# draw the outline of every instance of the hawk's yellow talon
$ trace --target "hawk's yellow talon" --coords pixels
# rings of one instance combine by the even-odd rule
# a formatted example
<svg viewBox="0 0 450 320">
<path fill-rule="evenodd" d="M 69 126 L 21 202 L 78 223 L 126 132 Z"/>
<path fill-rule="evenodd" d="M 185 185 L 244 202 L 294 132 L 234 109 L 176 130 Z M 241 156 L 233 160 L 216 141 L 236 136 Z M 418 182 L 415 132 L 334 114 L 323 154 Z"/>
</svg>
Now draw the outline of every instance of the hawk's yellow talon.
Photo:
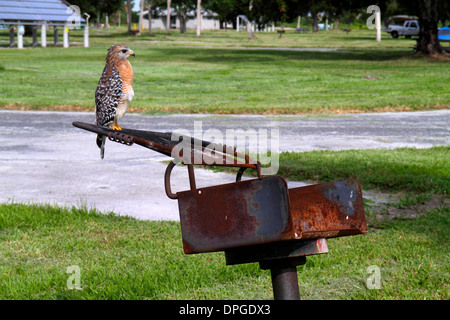
<svg viewBox="0 0 450 320">
<path fill-rule="evenodd" d="M 115 130 L 122 130 L 122 127 L 117 124 L 113 126 L 112 129 Z"/>
</svg>

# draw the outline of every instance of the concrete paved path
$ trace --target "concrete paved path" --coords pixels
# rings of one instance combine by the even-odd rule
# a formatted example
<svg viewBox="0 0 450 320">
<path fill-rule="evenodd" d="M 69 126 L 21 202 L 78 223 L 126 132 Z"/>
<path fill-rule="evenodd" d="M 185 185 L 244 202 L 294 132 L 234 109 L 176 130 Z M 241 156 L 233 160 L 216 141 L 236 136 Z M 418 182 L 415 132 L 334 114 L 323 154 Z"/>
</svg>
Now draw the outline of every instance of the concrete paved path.
<svg viewBox="0 0 450 320">
<path fill-rule="evenodd" d="M 55 203 L 59 205 L 85 205 L 95 207 L 102 211 L 113 211 L 119 214 L 154 220 L 165 219 L 178 220 L 178 210 L 177 201 L 168 199 L 164 191 L 163 177 L 166 165 L 160 162 L 171 159 L 139 146 L 129 147 L 107 141 L 105 159 L 101 161 L 95 141 L 95 135 L 72 126 L 72 121 L 95 122 L 93 113 L 11 111 L 2 110 L 0 114 L 0 201 Z M 436 145 L 449 145 L 450 109 L 441 111 L 331 115 L 282 115 L 278 116 L 262 115 L 182 115 L 148 116 L 127 114 L 121 123 L 123 127 L 165 132 L 183 128 L 194 135 L 194 120 L 197 125 L 201 122 L 202 130 L 217 129 L 225 135 L 227 129 L 257 130 L 262 129 L 273 130 L 278 129 L 281 137 L 279 145 L 280 151 L 305 151 L 321 149 L 338 150 L 342 149 L 411 147 L 426 148 Z M 202 187 L 235 181 L 233 175 L 196 169 L 197 185 Z M 186 168 L 175 168 L 172 177 L 172 187 L 174 192 L 189 189 Z M 293 182 L 291 186 L 303 185 Z"/>
</svg>

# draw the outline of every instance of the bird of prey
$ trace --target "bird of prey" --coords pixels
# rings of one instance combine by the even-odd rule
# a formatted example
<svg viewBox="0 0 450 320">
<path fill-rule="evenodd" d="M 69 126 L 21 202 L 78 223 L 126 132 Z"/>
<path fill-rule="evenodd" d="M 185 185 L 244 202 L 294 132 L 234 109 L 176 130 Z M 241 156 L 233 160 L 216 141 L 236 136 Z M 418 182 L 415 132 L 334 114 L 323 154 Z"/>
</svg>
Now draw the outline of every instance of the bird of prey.
<svg viewBox="0 0 450 320">
<path fill-rule="evenodd" d="M 99 80 L 95 94 L 96 112 L 96 120 L 95 124 L 99 126 L 107 126 L 115 130 L 123 129 L 118 125 L 118 121 L 125 115 L 128 106 L 134 95 L 133 86 L 133 70 L 128 58 L 136 54 L 126 45 L 117 44 L 109 47 L 106 59 L 106 64 Z M 101 158 L 104 159 L 104 149 L 106 140 L 105 136 L 99 134 L 96 141 L 100 151 Z"/>
</svg>

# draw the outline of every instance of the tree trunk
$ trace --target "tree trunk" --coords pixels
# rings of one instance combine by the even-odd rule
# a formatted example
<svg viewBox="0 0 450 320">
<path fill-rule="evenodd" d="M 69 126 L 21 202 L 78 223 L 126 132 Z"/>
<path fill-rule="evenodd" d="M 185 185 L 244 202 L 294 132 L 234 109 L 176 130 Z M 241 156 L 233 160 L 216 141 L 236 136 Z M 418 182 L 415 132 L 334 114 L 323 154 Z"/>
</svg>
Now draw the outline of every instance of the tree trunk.
<svg viewBox="0 0 450 320">
<path fill-rule="evenodd" d="M 179 9 L 177 11 L 177 15 L 179 19 L 180 23 L 180 32 L 181 34 L 185 34 L 186 32 L 187 14 L 187 9 L 185 4 L 183 3 Z"/>
<path fill-rule="evenodd" d="M 201 23 L 202 17 L 201 13 L 202 9 L 201 4 L 201 0 L 197 0 L 197 24 L 196 33 L 197 37 L 200 37 L 201 29 Z"/>
<path fill-rule="evenodd" d="M 132 13 L 131 0 L 128 0 L 127 7 L 127 17 L 128 29 L 128 33 L 131 33 L 132 27 L 131 29 L 132 19 Z"/>
<path fill-rule="evenodd" d="M 334 21 L 334 30 L 338 30 L 339 22 L 339 18 L 335 18 Z"/>
<path fill-rule="evenodd" d="M 111 19 L 111 23 L 115 25 L 119 25 L 118 24 L 120 20 L 120 10 L 116 11 L 112 16 Z"/>
<path fill-rule="evenodd" d="M 148 16 L 149 22 L 148 31 L 149 35 L 152 35 L 152 12 L 153 0 L 150 0 L 148 4 L 149 5 L 148 12 L 149 10 Z"/>
<path fill-rule="evenodd" d="M 138 26 L 139 34 L 138 32 L 139 36 L 142 32 L 143 26 L 142 28 L 143 20 L 144 3 L 144 0 L 140 0 L 140 5 L 139 22 L 139 28 Z"/>
<path fill-rule="evenodd" d="M 437 0 L 420 0 L 419 3 L 420 12 L 419 16 L 420 32 L 419 38 L 417 44 L 417 52 L 429 55 L 440 53 L 442 53 L 439 43 L 438 38 L 438 26 L 437 28 L 438 21 Z"/>
<path fill-rule="evenodd" d="M 247 25 L 247 30 L 249 34 L 249 38 L 252 39 L 257 38 L 254 35 L 250 21 L 248 21 L 246 25 Z"/>
<path fill-rule="evenodd" d="M 312 20 L 313 28 L 313 33 L 317 33 L 318 31 L 318 13 L 314 12 L 312 14 L 313 22 Z"/>
<path fill-rule="evenodd" d="M 167 9 L 166 26 L 166 33 L 167 35 L 170 34 L 171 15 L 171 11 L 170 8 L 171 4 L 171 0 L 167 0 Z"/>
</svg>

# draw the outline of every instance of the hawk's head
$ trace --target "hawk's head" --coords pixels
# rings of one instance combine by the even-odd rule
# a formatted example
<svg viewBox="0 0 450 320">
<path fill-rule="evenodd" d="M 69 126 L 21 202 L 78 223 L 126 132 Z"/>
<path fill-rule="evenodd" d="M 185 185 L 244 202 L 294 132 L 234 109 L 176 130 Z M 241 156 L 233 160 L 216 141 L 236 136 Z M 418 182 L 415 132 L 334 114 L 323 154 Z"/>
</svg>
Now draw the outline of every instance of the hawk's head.
<svg viewBox="0 0 450 320">
<path fill-rule="evenodd" d="M 131 56 L 135 56 L 135 53 L 127 46 L 125 45 L 118 44 L 111 46 L 108 50 L 108 51 L 106 59 L 107 61 L 118 60 L 126 60 Z"/>
</svg>

